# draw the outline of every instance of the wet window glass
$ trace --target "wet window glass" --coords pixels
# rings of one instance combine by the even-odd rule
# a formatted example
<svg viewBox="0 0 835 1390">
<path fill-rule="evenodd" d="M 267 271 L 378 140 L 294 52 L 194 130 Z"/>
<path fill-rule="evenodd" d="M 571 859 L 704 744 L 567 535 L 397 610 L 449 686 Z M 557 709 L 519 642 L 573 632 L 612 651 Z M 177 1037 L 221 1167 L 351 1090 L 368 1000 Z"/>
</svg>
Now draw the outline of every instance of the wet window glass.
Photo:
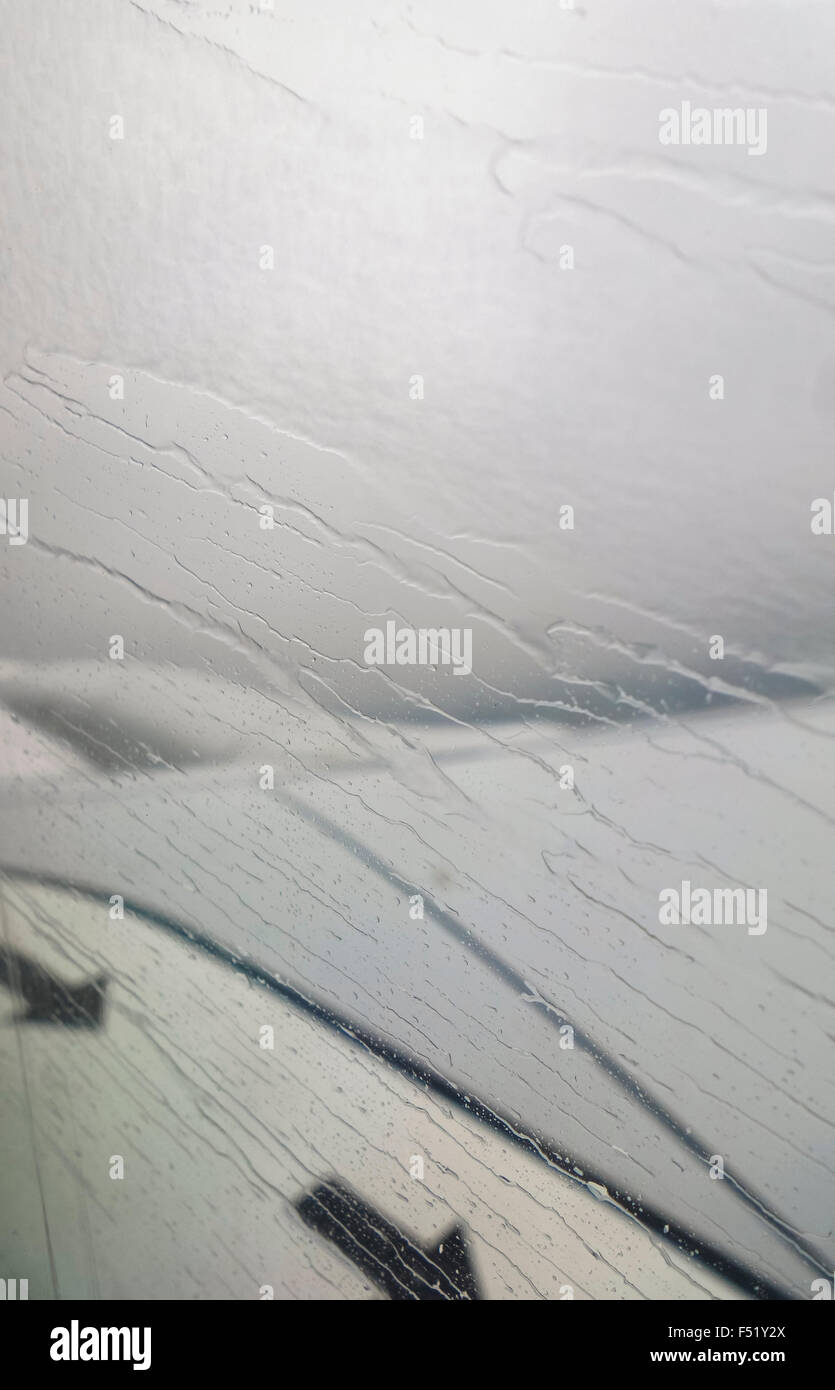
<svg viewBox="0 0 835 1390">
<path fill-rule="evenodd" d="M 34 1299 L 748 1300 L 824 1298 L 835 1268 L 832 1209 L 833 787 L 833 284 L 831 234 L 832 16 L 821 7 L 670 5 L 668 0 L 496 3 L 101 1 L 8 12 L 1 103 L 6 134 L 0 541 L 0 1074 L 0 1274 Z"/>
</svg>

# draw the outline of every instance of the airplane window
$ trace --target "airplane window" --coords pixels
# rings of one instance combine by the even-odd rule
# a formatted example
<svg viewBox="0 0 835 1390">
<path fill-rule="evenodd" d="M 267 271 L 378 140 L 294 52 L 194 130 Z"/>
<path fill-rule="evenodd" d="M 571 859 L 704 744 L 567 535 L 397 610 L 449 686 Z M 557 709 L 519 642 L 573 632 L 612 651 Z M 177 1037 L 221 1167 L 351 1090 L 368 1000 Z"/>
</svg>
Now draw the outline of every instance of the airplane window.
<svg viewBox="0 0 835 1390">
<path fill-rule="evenodd" d="M 1 1278 L 26 1280 L 30 1300 L 813 1301 L 832 1283 L 833 738 L 833 426 L 831 64 L 835 17 L 819 6 L 459 0 L 96 2 L 8 11 L 2 105 L 6 161 L 0 525 L 0 1051 L 2 1055 Z"/>
</svg>

